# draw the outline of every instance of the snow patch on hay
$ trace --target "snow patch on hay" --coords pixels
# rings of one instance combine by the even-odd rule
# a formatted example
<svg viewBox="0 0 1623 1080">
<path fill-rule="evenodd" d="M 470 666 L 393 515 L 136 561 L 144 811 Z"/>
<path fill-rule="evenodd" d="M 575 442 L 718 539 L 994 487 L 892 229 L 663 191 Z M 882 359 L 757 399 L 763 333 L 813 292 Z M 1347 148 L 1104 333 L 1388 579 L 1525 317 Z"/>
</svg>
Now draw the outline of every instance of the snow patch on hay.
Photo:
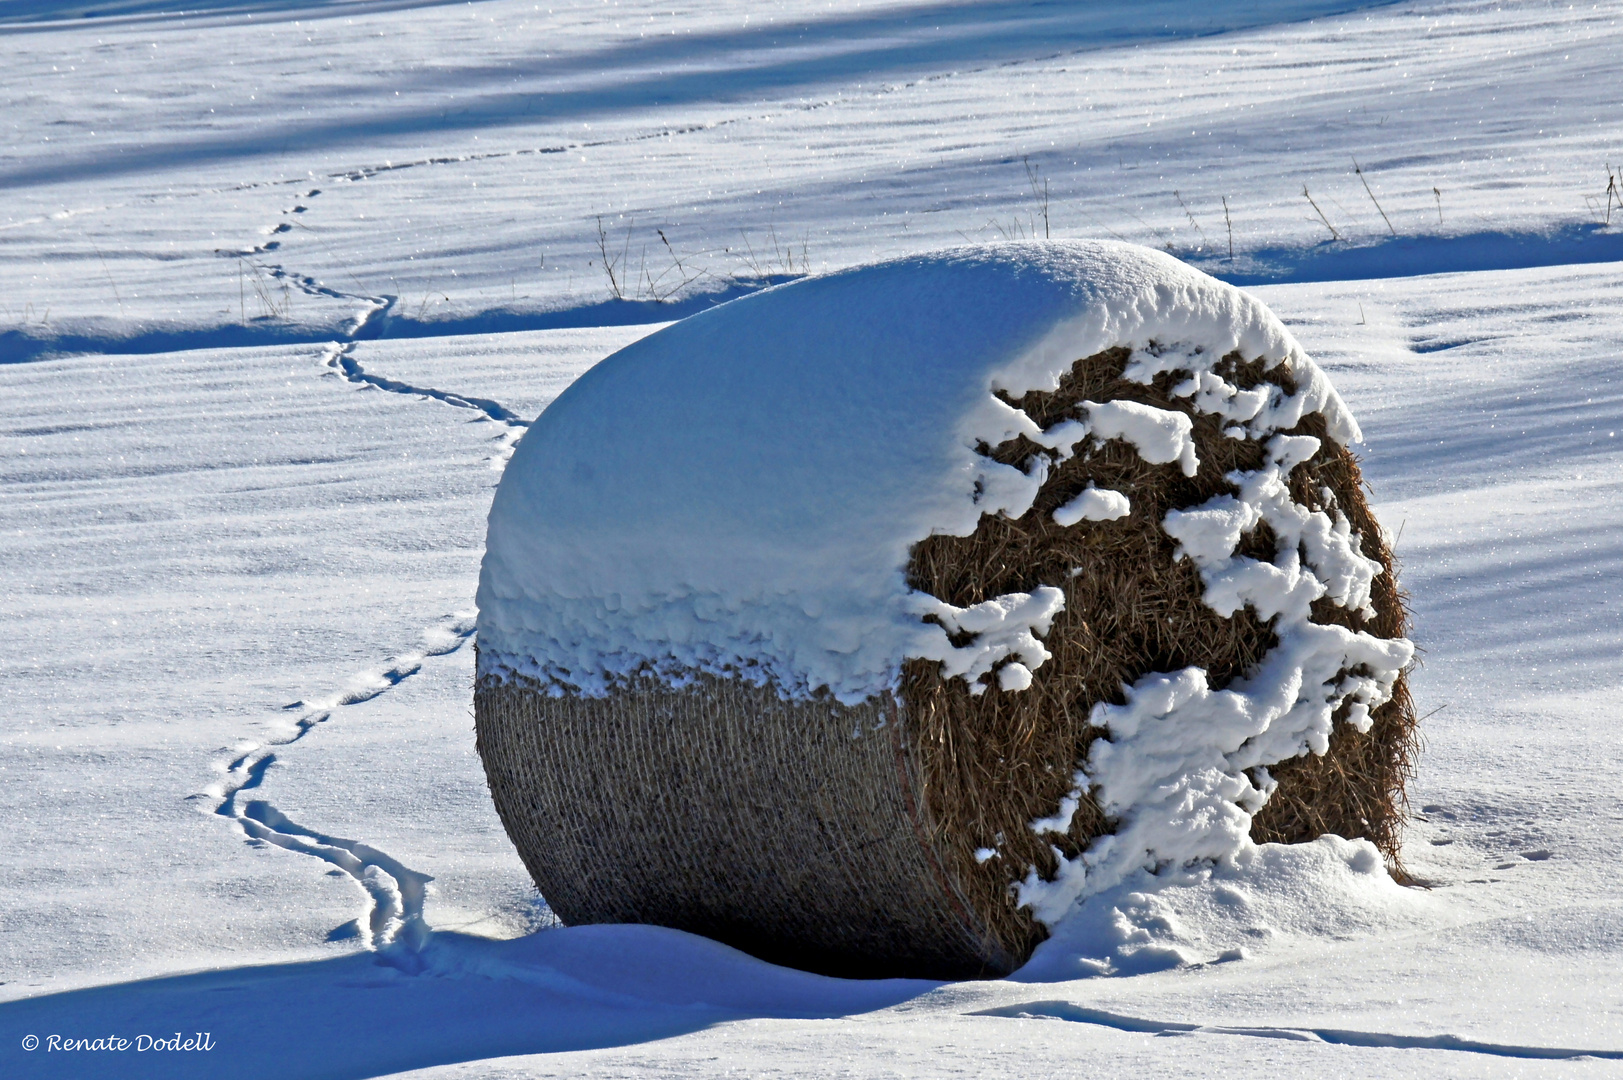
<svg viewBox="0 0 1623 1080">
<path fill-rule="evenodd" d="M 1131 503 L 1127 496 L 1117 491 L 1100 489 L 1091 486 L 1052 513 L 1053 520 L 1062 527 L 1069 527 L 1085 520 L 1092 521 L 1117 520 L 1131 513 Z"/>
<path fill-rule="evenodd" d="M 984 693 L 986 686 L 985 679 L 997 664 L 1000 687 L 1007 691 L 1025 690 L 1032 682 L 1031 672 L 1052 657 L 1036 635 L 1048 633 L 1054 616 L 1064 607 L 1064 591 L 1050 586 L 1040 586 L 1031 593 L 1011 593 L 962 609 L 923 593 L 912 593 L 918 615 L 934 618 L 950 635 L 974 635 L 971 646 L 955 647 L 948 641 L 933 639 L 924 642 L 916 658 L 941 661 L 943 678 L 963 677 L 971 686 L 971 693 Z"/>
</svg>

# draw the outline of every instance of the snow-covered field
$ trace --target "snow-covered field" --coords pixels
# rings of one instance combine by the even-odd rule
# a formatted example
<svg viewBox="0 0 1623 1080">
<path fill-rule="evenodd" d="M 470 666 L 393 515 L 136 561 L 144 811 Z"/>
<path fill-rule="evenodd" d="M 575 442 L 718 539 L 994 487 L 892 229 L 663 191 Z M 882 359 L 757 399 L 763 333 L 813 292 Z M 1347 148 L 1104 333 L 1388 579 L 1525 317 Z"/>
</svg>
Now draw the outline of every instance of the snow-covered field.
<svg viewBox="0 0 1623 1080">
<path fill-rule="evenodd" d="M 1623 157 L 1623 6 L 1533 3 L 741 4 L 239 2 L 162 14 L 162 3 L 0 3 L 0 471 L 0 581 L 11 646 L 0 659 L 0 1076 L 463 1075 L 1178 1075 L 1261 1068 L 1287 1074 L 1604 1075 L 1623 1070 L 1623 745 L 1623 203 L 1604 194 Z M 1426 736 L 1404 860 L 1430 890 L 1401 890 L 1321 842 L 1235 876 L 1101 896 L 1125 934 L 1199 963 L 1080 980 L 1049 956 L 1010 980 L 977 984 L 843 983 L 770 967 L 702 940 L 647 927 L 554 929 L 491 810 L 471 735 L 473 597 L 491 491 L 524 424 L 591 363 L 662 324 L 779 275 L 1043 231 L 1148 243 L 1245 285 L 1285 320 L 1358 414 L 1377 511 L 1396 537 L 1424 661 L 1413 680 Z M 212 1050 L 136 1051 L 137 1035 L 208 1032 Z M 51 1051 L 49 1036 L 130 1038 L 128 1050 Z"/>
</svg>

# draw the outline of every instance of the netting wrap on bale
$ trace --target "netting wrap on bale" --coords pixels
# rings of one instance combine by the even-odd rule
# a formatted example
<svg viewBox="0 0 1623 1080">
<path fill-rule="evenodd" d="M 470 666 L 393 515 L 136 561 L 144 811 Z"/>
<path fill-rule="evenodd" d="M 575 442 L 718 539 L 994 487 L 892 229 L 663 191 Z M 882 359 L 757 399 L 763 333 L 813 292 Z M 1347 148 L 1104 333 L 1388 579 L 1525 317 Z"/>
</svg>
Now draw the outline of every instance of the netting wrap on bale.
<svg viewBox="0 0 1623 1080">
<path fill-rule="evenodd" d="M 1342 401 L 1288 332 L 1260 303 L 1157 252 L 1119 244 L 1060 242 L 955 250 L 810 278 L 719 307 L 655 333 L 595 366 L 549 407 L 521 442 L 495 496 L 479 593 L 477 739 L 499 814 L 544 897 L 564 922 L 639 921 L 696 931 L 775 961 L 835 974 L 961 977 L 1011 972 L 1075 903 L 1139 870 L 1231 857 L 1254 842 L 1309 840 L 1325 833 L 1370 839 L 1393 861 L 1415 726 L 1403 676 L 1412 654 L 1393 565 L 1349 447 L 1360 435 Z"/>
</svg>

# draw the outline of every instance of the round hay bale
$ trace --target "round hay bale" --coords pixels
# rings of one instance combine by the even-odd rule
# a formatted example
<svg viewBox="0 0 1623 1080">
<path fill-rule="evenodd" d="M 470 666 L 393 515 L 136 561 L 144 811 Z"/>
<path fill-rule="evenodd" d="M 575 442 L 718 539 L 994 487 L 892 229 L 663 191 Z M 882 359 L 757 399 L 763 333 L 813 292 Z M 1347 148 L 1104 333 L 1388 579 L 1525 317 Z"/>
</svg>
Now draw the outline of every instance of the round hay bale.
<svg viewBox="0 0 1623 1080">
<path fill-rule="evenodd" d="M 864 267 L 771 289 L 673 325 L 604 360 L 555 401 L 522 440 L 495 496 L 480 587 L 476 733 L 496 808 L 543 896 L 564 923 L 645 922 L 706 934 L 772 961 L 839 976 L 999 976 L 1017 968 L 1077 899 L 1139 870 L 1228 856 L 1249 842 L 1306 841 L 1327 832 L 1373 840 L 1396 869 L 1403 793 L 1415 744 L 1403 597 L 1351 451 L 1358 429 L 1333 389 L 1280 323 L 1256 301 L 1157 252 L 1116 244 L 1071 242 L 965 249 Z"/>
</svg>

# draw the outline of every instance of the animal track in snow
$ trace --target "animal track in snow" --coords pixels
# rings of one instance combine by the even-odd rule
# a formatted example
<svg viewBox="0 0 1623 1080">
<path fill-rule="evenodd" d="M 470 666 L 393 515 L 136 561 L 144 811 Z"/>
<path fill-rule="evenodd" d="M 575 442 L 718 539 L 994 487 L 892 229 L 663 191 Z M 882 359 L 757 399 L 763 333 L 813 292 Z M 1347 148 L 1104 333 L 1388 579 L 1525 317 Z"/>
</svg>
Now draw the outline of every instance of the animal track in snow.
<svg viewBox="0 0 1623 1080">
<path fill-rule="evenodd" d="M 360 672 L 338 691 L 315 700 L 299 700 L 283 708 L 298 713 L 287 736 L 244 746 L 224 767 L 225 777 L 202 796 L 217 799 L 213 812 L 236 822 L 251 843 L 267 844 L 322 859 L 356 882 L 368 896 L 369 913 L 352 925 L 367 947 L 387 951 L 393 963 L 409 967 L 429 934 L 423 915 L 425 888 L 431 877 L 413 870 L 371 845 L 321 833 L 296 823 L 263 799 L 242 799 L 242 793 L 258 789 L 277 760 L 277 749 L 292 745 L 344 707 L 370 700 L 420 671 L 426 658 L 454 652 L 475 633 L 472 614 L 454 615 L 424 632 L 424 648 L 396 657 L 387 667 Z M 501 470 L 528 423 L 497 402 L 404 383 L 366 372 L 354 357 L 355 340 L 380 335 L 397 299 L 392 296 L 367 296 L 334 290 L 308 276 L 294 276 L 279 266 L 263 266 L 273 278 L 295 283 L 306 294 L 361 301 L 364 305 L 344 333 L 349 340 L 331 344 L 322 357 L 331 373 L 357 385 L 430 399 L 475 411 L 503 428 L 491 466 Z M 277 241 L 269 241 L 249 251 L 219 252 L 240 259 L 275 249 Z M 266 231 L 270 236 L 292 231 L 285 221 Z M 288 215 L 305 213 L 309 207 L 302 201 L 282 213 Z M 304 201 L 322 194 L 319 188 L 303 192 Z"/>
<path fill-rule="evenodd" d="M 439 401 L 455 407 L 473 410 L 483 414 L 482 418 L 503 425 L 504 431 L 499 437 L 497 451 L 490 461 L 492 469 L 501 470 L 530 423 L 492 399 L 462 395 L 429 387 L 418 386 L 366 372 L 354 355 L 355 342 L 330 345 L 322 358 L 331 372 L 357 385 L 368 386 L 385 391 Z"/>
<path fill-rule="evenodd" d="M 329 836 L 296 824 L 266 801 L 252 799 L 235 818 L 250 838 L 322 859 L 356 881 L 367 893 L 372 906 L 365 921 L 357 920 L 365 944 L 377 949 L 398 946 L 405 956 L 418 952 L 430 934 L 422 916 L 427 884 L 433 877 L 412 870 L 376 848 L 356 841 Z"/>
<path fill-rule="evenodd" d="M 491 460 L 492 469 L 501 470 L 529 423 L 494 400 L 457 394 L 428 387 L 419 387 L 366 372 L 353 355 L 356 341 L 381 337 L 398 300 L 397 296 L 342 292 L 329 287 L 308 275 L 295 275 L 279 265 L 255 264 L 257 269 L 267 273 L 273 279 L 290 283 L 308 295 L 359 301 L 364 305 L 341 331 L 346 340 L 332 343 L 323 356 L 324 363 L 336 374 L 351 382 L 387 391 L 437 400 L 456 407 L 474 409 L 504 428 L 497 451 Z M 282 212 L 285 217 L 308 212 L 307 202 L 322 194 L 321 188 L 311 188 L 302 194 L 302 200 Z M 245 251 L 217 251 L 221 255 L 242 259 L 277 247 L 276 240 Z M 290 232 L 294 226 L 284 221 L 266 230 L 267 236 Z"/>
<path fill-rule="evenodd" d="M 453 653 L 474 635 L 475 621 L 472 613 L 457 613 L 424 630 L 422 647 L 395 657 L 387 666 L 358 672 L 341 689 L 312 701 L 303 699 L 283 707 L 299 714 L 284 737 L 244 746 L 224 766 L 224 778 L 200 797 L 217 799 L 212 812 L 236 822 L 251 843 L 269 844 L 324 860 L 355 881 L 368 896 L 369 911 L 356 925 L 366 947 L 388 951 L 392 963 L 409 968 L 429 933 L 422 915 L 426 885 L 431 879 L 368 844 L 320 833 L 294 822 L 267 801 L 241 799 L 242 794 L 260 787 L 269 769 L 278 762 L 277 750 L 298 742 L 315 727 L 331 719 L 338 709 L 371 700 L 419 672 L 427 658 Z"/>
<path fill-rule="evenodd" d="M 310 275 L 290 272 L 281 264 L 251 262 L 256 276 L 264 275 L 286 287 L 295 287 L 307 296 L 359 301 L 365 306 L 357 313 L 350 328 L 343 332 L 350 338 L 355 338 L 374 325 L 381 326 L 380 315 L 386 317 L 396 300 L 394 296 L 346 292 L 332 288 Z M 321 188 L 310 188 L 297 197 L 294 205 L 281 211 L 281 216 L 289 219 L 264 228 L 261 234 L 270 237 L 290 233 L 296 225 L 313 235 L 320 236 L 296 217 L 309 211 L 308 203 L 323 193 Z M 267 240 L 250 248 L 236 249 L 215 249 L 216 255 L 241 261 L 281 249 L 281 240 Z"/>
</svg>

